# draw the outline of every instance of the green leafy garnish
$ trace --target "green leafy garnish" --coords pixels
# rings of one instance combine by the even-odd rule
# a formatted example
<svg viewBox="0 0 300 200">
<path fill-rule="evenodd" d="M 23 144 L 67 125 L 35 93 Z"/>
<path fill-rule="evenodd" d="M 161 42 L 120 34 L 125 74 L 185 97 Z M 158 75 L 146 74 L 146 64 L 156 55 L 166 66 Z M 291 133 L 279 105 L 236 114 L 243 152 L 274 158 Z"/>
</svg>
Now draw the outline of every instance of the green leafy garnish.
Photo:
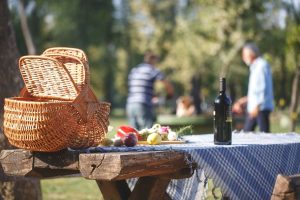
<svg viewBox="0 0 300 200">
<path fill-rule="evenodd" d="M 192 135 L 193 133 L 192 129 L 192 125 L 187 126 L 183 127 L 176 131 L 176 132 L 178 135 L 179 136 L 188 135 Z"/>
</svg>

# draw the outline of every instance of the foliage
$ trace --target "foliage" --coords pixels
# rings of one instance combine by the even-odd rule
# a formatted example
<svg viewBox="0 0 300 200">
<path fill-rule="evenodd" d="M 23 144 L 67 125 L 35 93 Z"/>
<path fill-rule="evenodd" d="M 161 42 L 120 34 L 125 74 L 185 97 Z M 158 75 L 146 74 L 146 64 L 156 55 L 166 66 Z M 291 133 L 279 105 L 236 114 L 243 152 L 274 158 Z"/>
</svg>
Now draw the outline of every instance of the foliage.
<svg viewBox="0 0 300 200">
<path fill-rule="evenodd" d="M 81 48 L 87 52 L 91 68 L 91 81 L 99 98 L 112 102 L 114 106 L 124 106 L 127 93 L 127 75 L 130 69 L 141 62 L 143 53 L 150 48 L 161 56 L 159 66 L 176 87 L 178 96 L 188 94 L 192 91 L 190 81 L 193 77 L 200 77 L 202 88 L 199 92 L 204 100 L 209 101 L 215 96 L 218 83 L 217 79 L 221 76 L 226 76 L 229 82 L 230 93 L 233 99 L 245 95 L 248 77 L 248 70 L 241 60 L 240 51 L 243 44 L 248 41 L 256 42 L 272 66 L 276 99 L 284 98 L 285 102 L 289 102 L 293 72 L 298 61 L 299 43 L 299 13 L 292 1 L 270 0 L 263 1 L 259 0 L 234 1 L 228 0 L 188 0 L 166 1 L 153 0 L 147 1 L 114 1 L 92 0 L 88 1 L 80 0 L 51 1 L 27 0 L 26 4 L 28 19 L 35 44 L 40 53 L 46 48 L 54 46 L 68 46 Z M 11 8 L 18 44 L 22 54 L 27 54 L 20 28 L 19 19 L 13 2 Z"/>
</svg>

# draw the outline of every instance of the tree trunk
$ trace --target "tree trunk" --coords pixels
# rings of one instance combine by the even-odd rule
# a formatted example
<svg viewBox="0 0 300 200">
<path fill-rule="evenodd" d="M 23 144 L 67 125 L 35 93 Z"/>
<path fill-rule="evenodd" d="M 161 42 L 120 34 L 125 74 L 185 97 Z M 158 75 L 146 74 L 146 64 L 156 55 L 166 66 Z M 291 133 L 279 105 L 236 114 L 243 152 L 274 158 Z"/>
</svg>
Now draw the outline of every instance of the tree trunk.
<svg viewBox="0 0 300 200">
<path fill-rule="evenodd" d="M 28 53 L 32 55 L 36 54 L 36 50 L 31 36 L 30 30 L 28 25 L 26 13 L 25 14 L 24 2 L 23 0 L 19 0 L 18 3 L 18 11 L 21 23 L 21 27 L 22 31 L 25 41 Z"/>
<path fill-rule="evenodd" d="M 297 117 L 297 111 L 299 96 L 299 86 L 300 70 L 300 66 L 298 66 L 296 70 L 295 76 L 293 80 L 292 90 L 291 103 L 290 111 L 291 115 L 291 128 L 290 130 L 294 132 L 296 127 Z"/>
<path fill-rule="evenodd" d="M 6 0 L 1 0 L 0 3 L 0 150 L 4 149 L 11 148 L 8 143 L 3 134 L 3 110 L 4 98 L 14 96 L 18 94 L 22 84 L 18 68 L 18 57 L 19 57 L 12 25 L 9 19 L 9 12 Z M 19 178 L 15 181 L 8 181 L 3 179 L 4 176 L 2 170 L 0 170 L 0 199 L 11 200 L 37 200 L 41 199 L 40 181 L 33 179 L 23 179 Z"/>
<path fill-rule="evenodd" d="M 279 107 L 282 111 L 286 106 L 286 102 L 287 104 L 286 97 L 286 87 L 287 75 L 285 63 L 285 55 L 282 55 L 280 60 L 281 78 L 280 82 L 281 84 L 280 83 L 281 90 L 279 103 Z"/>
</svg>

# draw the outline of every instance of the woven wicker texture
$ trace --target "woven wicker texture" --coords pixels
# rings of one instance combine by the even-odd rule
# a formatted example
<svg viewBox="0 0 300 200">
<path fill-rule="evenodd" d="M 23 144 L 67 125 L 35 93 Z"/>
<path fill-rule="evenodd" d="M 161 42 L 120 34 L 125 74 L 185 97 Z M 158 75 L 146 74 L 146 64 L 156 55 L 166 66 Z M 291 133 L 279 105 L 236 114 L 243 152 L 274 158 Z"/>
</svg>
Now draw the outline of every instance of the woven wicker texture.
<svg viewBox="0 0 300 200">
<path fill-rule="evenodd" d="M 68 55 L 54 54 L 46 54 L 44 56 L 56 59 L 57 60 L 65 66 L 70 75 L 77 86 L 80 92 L 84 86 L 85 87 L 88 83 L 89 85 L 89 75 L 87 63 L 81 62 L 83 61 L 78 58 L 73 56 Z"/>
<path fill-rule="evenodd" d="M 75 61 L 68 62 L 68 60 L 65 60 L 66 58 L 67 57 L 63 58 L 63 57 L 59 59 L 58 54 L 60 56 L 66 56 L 72 59 L 74 57 L 80 60 L 82 65 L 85 65 L 85 77 L 88 84 L 89 80 L 89 69 L 88 60 L 86 55 L 81 49 L 64 47 L 52 47 L 54 48 L 49 48 L 44 51 L 42 55 L 50 57 L 54 57 L 58 58 L 62 63 L 66 64 L 65 66 L 69 69 L 71 68 L 67 66 L 70 63 L 78 63 Z M 76 69 L 72 69 L 70 72 L 72 77 L 72 75 L 75 73 L 71 73 Z M 84 74 L 79 72 L 79 73 L 77 76 Z M 73 77 L 73 78 L 76 83 L 76 77 Z M 78 68 L 80 67 L 75 67 Z"/>
<path fill-rule="evenodd" d="M 88 63 L 88 60 L 86 54 L 80 49 L 75 48 L 61 47 L 55 47 L 51 48 L 48 48 L 48 49 L 44 51 L 42 55 L 53 54 L 66 55 L 73 56 L 78 58 L 84 62 Z"/>
<path fill-rule="evenodd" d="M 22 56 L 19 61 L 19 68 L 28 91 L 32 96 L 36 97 L 54 99 L 74 100 L 78 95 L 78 91 L 73 80 L 68 72 L 63 65 L 56 60 L 47 57 L 37 56 Z"/>
<path fill-rule="evenodd" d="M 70 139 L 76 131 L 77 125 L 76 119 L 68 116 L 72 109 L 69 102 L 46 100 L 48 101 L 36 101 L 36 99 L 22 98 L 15 97 L 17 98 L 5 98 L 4 115 L 4 133 L 7 137 L 10 143 L 15 146 L 18 147 L 35 151 L 57 151 L 65 148 L 69 146 Z"/>
<path fill-rule="evenodd" d="M 69 147 L 74 148 L 79 148 L 95 146 L 99 145 L 102 140 L 105 136 L 109 122 L 108 118 L 110 110 L 110 104 L 103 102 L 99 103 L 91 89 L 86 75 L 88 72 L 87 65 L 83 64 L 80 59 L 73 56 L 63 55 L 57 55 L 49 57 L 39 56 L 28 56 L 20 58 L 20 69 L 27 89 L 23 89 L 19 97 L 5 99 L 4 116 L 4 132 L 11 144 L 18 147 L 35 151 L 43 151 L 47 152 L 56 151 Z M 60 87 L 73 87 L 74 94 L 67 90 L 56 90 L 51 89 L 52 83 L 57 78 L 52 74 L 57 74 L 63 81 L 56 80 Z M 48 91 L 46 96 L 44 90 Z M 72 81 L 74 77 L 77 81 Z M 55 72 L 51 74 L 50 71 Z"/>
</svg>

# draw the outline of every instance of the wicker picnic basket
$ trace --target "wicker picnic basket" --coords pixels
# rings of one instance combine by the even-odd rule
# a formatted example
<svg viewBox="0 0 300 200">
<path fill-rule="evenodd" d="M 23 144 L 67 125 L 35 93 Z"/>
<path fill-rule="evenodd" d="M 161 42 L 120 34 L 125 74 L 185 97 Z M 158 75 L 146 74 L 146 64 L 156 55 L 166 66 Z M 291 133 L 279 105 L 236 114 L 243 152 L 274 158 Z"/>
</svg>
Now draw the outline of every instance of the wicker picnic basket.
<svg viewBox="0 0 300 200">
<path fill-rule="evenodd" d="M 99 105 L 92 103 L 98 101 L 92 90 L 90 86 L 89 77 L 89 68 L 86 56 L 82 50 L 73 48 L 57 47 L 55 48 L 51 48 L 46 50 L 42 55 L 53 58 L 57 60 L 64 65 L 70 74 L 74 81 L 77 86 L 78 90 L 84 92 L 85 102 L 89 102 L 89 106 L 90 114 L 93 110 L 97 110 L 94 106 L 100 106 L 100 110 L 105 111 L 108 104 L 104 102 L 100 102 Z M 74 148 L 81 145 L 82 141 L 82 138 L 86 138 L 88 141 L 88 146 L 94 146 L 99 144 L 99 142 L 97 129 L 93 130 L 93 129 L 78 131 L 77 136 L 73 138 L 72 147 Z M 95 125 L 91 124 L 86 127 L 95 127 Z M 88 121 L 89 123 L 94 121 Z M 104 117 L 100 119 L 105 119 Z"/>
<path fill-rule="evenodd" d="M 4 114 L 4 133 L 12 145 L 29 150 L 49 152 L 61 150 L 67 147 L 78 148 L 97 146 L 106 135 L 108 123 L 108 117 L 110 110 L 110 104 L 103 102 L 99 103 L 91 89 L 88 79 L 88 65 L 75 56 L 69 55 L 51 56 L 25 56 L 20 59 L 19 66 L 26 88 L 22 90 L 20 97 L 9 98 L 5 99 Z"/>
</svg>

